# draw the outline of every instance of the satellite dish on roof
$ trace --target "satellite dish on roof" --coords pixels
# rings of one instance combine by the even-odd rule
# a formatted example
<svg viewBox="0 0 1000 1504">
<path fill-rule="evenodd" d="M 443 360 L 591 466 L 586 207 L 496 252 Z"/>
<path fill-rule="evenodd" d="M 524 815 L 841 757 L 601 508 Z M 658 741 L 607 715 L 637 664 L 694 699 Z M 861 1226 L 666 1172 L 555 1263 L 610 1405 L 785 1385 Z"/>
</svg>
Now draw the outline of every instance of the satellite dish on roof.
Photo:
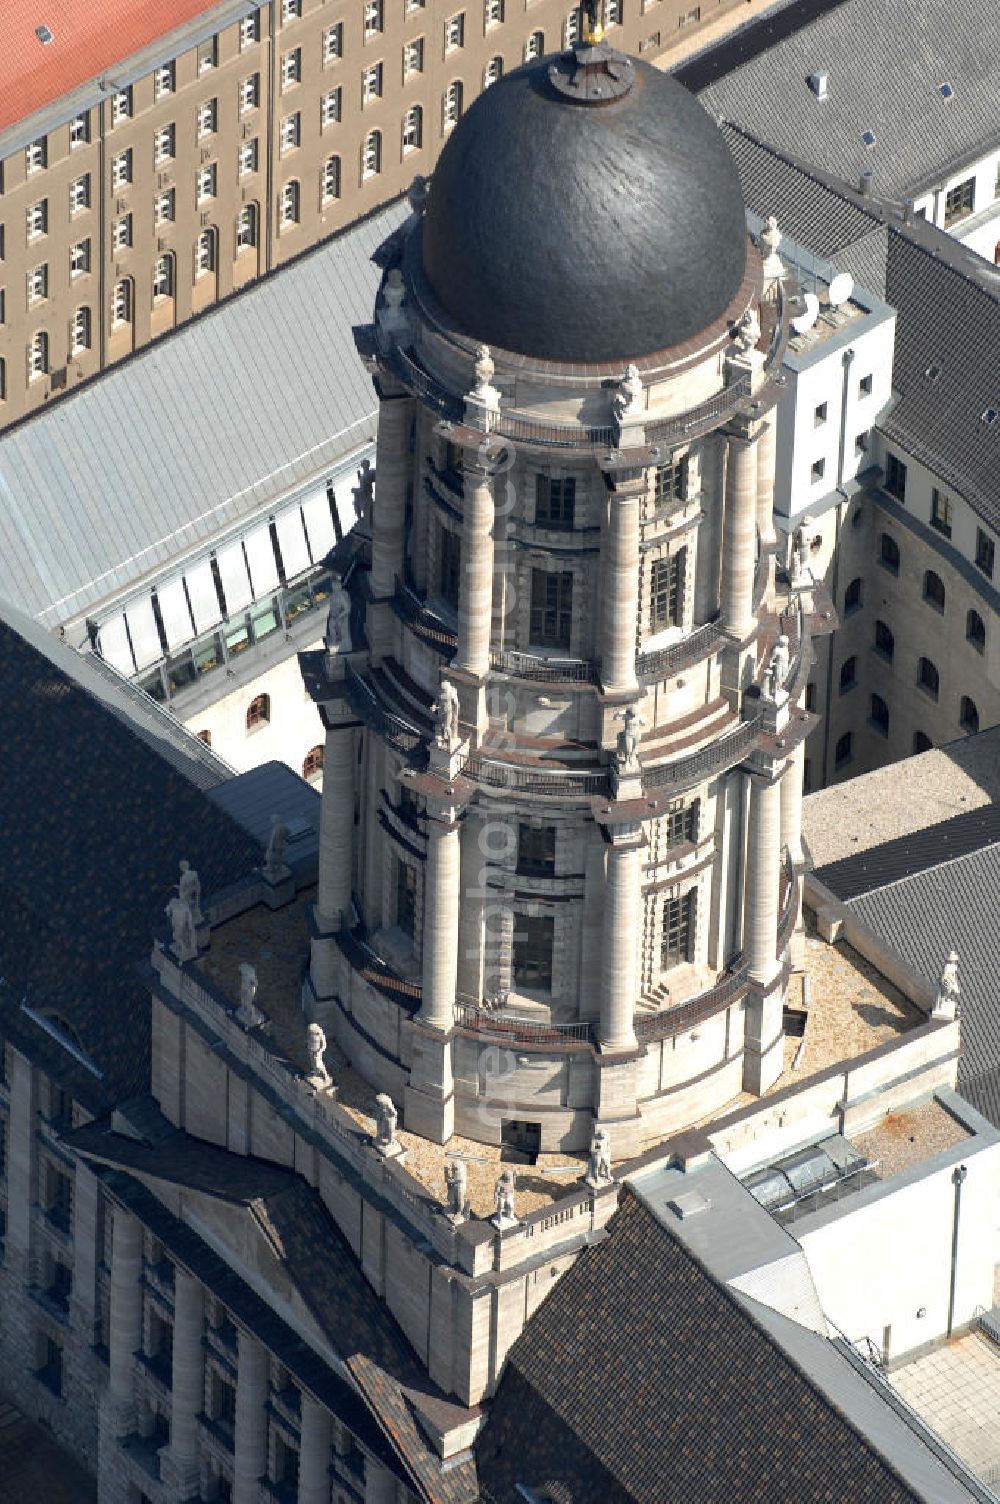
<svg viewBox="0 0 1000 1504">
<path fill-rule="evenodd" d="M 848 272 L 841 272 L 834 276 L 829 285 L 828 294 L 829 302 L 832 307 L 838 307 L 849 299 L 854 289 L 854 279 Z"/>
<path fill-rule="evenodd" d="M 805 305 L 805 311 L 791 320 L 791 327 L 795 333 L 800 334 L 809 329 L 815 322 L 818 315 L 820 305 L 818 297 L 813 292 L 806 292 L 803 296 L 803 301 Z"/>
</svg>

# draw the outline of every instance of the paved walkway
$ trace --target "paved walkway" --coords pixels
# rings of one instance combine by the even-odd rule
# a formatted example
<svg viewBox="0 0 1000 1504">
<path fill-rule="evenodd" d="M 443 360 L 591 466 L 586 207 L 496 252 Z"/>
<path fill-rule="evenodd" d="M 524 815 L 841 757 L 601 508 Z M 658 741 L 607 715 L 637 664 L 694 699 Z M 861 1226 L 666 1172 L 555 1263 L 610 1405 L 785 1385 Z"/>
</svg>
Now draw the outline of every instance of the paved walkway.
<svg viewBox="0 0 1000 1504">
<path fill-rule="evenodd" d="M 30 1421 L 10 1403 L 0 1397 L 0 1504 L 96 1504 L 96 1483 L 43 1429 Z"/>
<path fill-rule="evenodd" d="M 900 1394 L 985 1483 L 1000 1482 L 1000 1428 L 996 1422 L 1000 1411 L 1000 1348 L 976 1331 L 948 1343 L 889 1373 L 890 1380 Z"/>
</svg>

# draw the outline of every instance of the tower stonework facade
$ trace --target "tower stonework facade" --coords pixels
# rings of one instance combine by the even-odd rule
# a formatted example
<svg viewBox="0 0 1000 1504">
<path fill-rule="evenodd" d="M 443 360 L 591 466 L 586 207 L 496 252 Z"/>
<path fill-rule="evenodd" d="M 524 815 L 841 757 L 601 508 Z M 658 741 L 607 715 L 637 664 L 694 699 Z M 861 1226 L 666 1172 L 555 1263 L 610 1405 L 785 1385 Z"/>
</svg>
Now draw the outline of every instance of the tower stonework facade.
<svg viewBox="0 0 1000 1504">
<path fill-rule="evenodd" d="M 320 876 L 304 1002 L 364 1076 L 400 1103 L 406 1127 L 441 1142 L 453 1133 L 530 1148 L 583 1148 L 598 1124 L 611 1131 L 617 1157 L 707 1115 L 744 1090 L 764 1092 L 783 1070 L 782 1013 L 800 918 L 802 745 L 813 720 L 800 706 L 808 668 L 808 609 L 774 580 L 774 421 L 789 301 L 779 270 L 748 237 L 736 170 L 714 123 L 676 81 L 593 41 L 513 72 L 472 107 L 445 148 L 431 185 L 415 185 L 412 217 L 378 254 L 385 271 L 372 325 L 356 336 L 380 397 L 376 498 L 343 564 L 351 626 L 323 653 L 303 655 L 303 673 L 327 725 Z"/>
</svg>

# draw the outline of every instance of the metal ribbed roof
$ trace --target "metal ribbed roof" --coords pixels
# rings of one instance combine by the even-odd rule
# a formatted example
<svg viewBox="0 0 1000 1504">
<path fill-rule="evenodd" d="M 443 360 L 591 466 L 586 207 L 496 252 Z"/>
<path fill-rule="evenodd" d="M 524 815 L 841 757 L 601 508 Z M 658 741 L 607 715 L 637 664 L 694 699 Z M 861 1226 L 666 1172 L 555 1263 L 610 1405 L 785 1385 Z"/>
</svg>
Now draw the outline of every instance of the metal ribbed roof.
<svg viewBox="0 0 1000 1504">
<path fill-rule="evenodd" d="M 279 499 L 322 475 L 374 437 L 377 406 L 372 384 L 353 347 L 352 326 L 369 319 L 380 274 L 369 258 L 405 215 L 399 203 L 362 222 L 7 434 L 0 442 L 0 594 L 50 627 L 77 617 L 208 544 L 225 530 L 270 509 Z"/>
</svg>

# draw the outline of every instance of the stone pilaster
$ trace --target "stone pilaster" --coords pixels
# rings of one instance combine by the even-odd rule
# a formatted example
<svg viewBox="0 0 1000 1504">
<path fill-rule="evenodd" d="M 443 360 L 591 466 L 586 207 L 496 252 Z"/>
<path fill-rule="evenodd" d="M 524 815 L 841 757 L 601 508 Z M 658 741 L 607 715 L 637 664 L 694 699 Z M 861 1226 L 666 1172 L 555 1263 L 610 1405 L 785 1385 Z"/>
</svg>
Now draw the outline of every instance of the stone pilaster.
<svg viewBox="0 0 1000 1504">
<path fill-rule="evenodd" d="M 36 1199 L 37 1165 L 36 1142 L 37 1076 L 31 1062 L 11 1046 L 9 1055 L 10 1107 L 8 1142 L 8 1193 L 5 1262 L 18 1279 L 26 1284 L 31 1277 L 32 1209 Z"/>
<path fill-rule="evenodd" d="M 493 531 L 495 516 L 494 475 L 473 450 L 466 450 L 464 460 L 464 518 L 461 545 L 462 575 L 458 614 L 458 645 L 453 667 L 482 680 L 489 671 L 492 621 L 494 552 Z"/>
<path fill-rule="evenodd" d="M 318 882 L 315 915 L 321 935 L 312 942 L 310 972 L 314 994 L 320 1000 L 330 997 L 336 990 L 337 954 L 335 942 L 328 937 L 330 932 L 339 930 L 351 902 L 353 881 L 354 815 L 355 798 L 356 738 L 353 726 L 329 725 L 326 734 L 320 820 Z"/>
<path fill-rule="evenodd" d="M 775 415 L 773 411 L 762 421 L 756 444 L 756 524 L 763 548 L 773 547 L 776 541 L 774 522 L 774 493 L 776 446 L 776 430 Z"/>
<path fill-rule="evenodd" d="M 328 1504 L 330 1496 L 330 1458 L 332 1419 L 328 1411 L 308 1394 L 301 1395 L 301 1414 L 298 1504 Z"/>
<path fill-rule="evenodd" d="M 204 1405 L 204 1365 L 202 1339 L 204 1311 L 203 1291 L 200 1282 L 179 1267 L 175 1273 L 175 1299 L 172 1374 L 172 1404 L 169 1453 L 163 1458 L 163 1468 L 170 1486 L 172 1499 L 193 1499 L 199 1496 L 198 1416 Z"/>
<path fill-rule="evenodd" d="M 460 826 L 452 811 L 448 811 L 439 816 L 428 818 L 428 844 L 424 875 L 424 899 L 422 949 L 422 1004 L 419 1016 L 420 1023 L 445 1032 L 453 1027 L 457 977 L 461 865 Z"/>
<path fill-rule="evenodd" d="M 780 812 L 781 826 L 780 843 L 788 852 L 793 865 L 798 869 L 804 858 L 802 843 L 802 786 L 804 765 L 805 741 L 801 739 L 788 757 L 786 769 L 780 781 Z"/>
<path fill-rule="evenodd" d="M 371 589 L 373 599 L 382 600 L 393 596 L 396 577 L 403 575 L 407 486 L 412 469 L 409 447 L 409 432 L 413 417 L 413 400 L 382 377 L 376 452 L 376 485 L 373 514 Z"/>
<path fill-rule="evenodd" d="M 599 1033 L 601 1049 L 608 1052 L 635 1050 L 634 1014 L 636 1005 L 641 921 L 641 835 L 630 826 L 610 837 L 607 853 L 601 977 L 601 999 Z"/>
<path fill-rule="evenodd" d="M 750 439 L 730 434 L 727 455 L 721 579 L 721 616 L 723 627 L 740 642 L 754 630 L 753 589 L 756 557 L 757 485 L 756 446 Z"/>
<path fill-rule="evenodd" d="M 98 1214 L 100 1190 L 97 1178 L 83 1161 L 78 1160 L 76 1165 L 73 1204 L 73 1281 L 71 1305 L 72 1320 L 81 1340 L 89 1346 L 94 1343 L 97 1299 L 96 1276 L 98 1259 L 97 1246 Z"/>
<path fill-rule="evenodd" d="M 638 607 L 640 515 L 645 484 L 643 479 L 619 486 L 609 494 L 609 521 L 606 557 L 602 558 L 603 630 L 601 654 L 601 677 L 604 690 L 618 694 L 634 692 L 637 688 L 636 665 L 636 639 Z"/>
<path fill-rule="evenodd" d="M 240 1329 L 238 1336 L 238 1367 L 234 1445 L 234 1504 L 257 1504 L 259 1496 L 259 1479 L 266 1472 L 267 1443 L 268 1356 L 265 1348 L 250 1334 Z"/>
<path fill-rule="evenodd" d="M 136 1418 L 134 1395 L 134 1355 L 141 1345 L 142 1325 L 142 1296 L 141 1283 L 143 1251 L 143 1233 L 141 1225 L 132 1214 L 116 1206 L 114 1211 L 110 1300 L 109 1389 L 115 1434 L 121 1438 L 135 1430 Z"/>
<path fill-rule="evenodd" d="M 751 782 L 747 867 L 747 886 L 745 920 L 745 947 L 750 975 L 755 981 L 768 984 L 777 970 L 776 951 L 780 880 L 781 823 L 780 819 L 781 797 L 780 783 L 767 781 L 755 776 Z"/>
<path fill-rule="evenodd" d="M 695 626 L 714 618 L 719 605 L 721 553 L 724 506 L 723 479 L 725 439 L 716 434 L 709 434 L 702 442 L 700 458 L 703 517 L 697 535 L 697 554 L 693 613 Z"/>
</svg>

